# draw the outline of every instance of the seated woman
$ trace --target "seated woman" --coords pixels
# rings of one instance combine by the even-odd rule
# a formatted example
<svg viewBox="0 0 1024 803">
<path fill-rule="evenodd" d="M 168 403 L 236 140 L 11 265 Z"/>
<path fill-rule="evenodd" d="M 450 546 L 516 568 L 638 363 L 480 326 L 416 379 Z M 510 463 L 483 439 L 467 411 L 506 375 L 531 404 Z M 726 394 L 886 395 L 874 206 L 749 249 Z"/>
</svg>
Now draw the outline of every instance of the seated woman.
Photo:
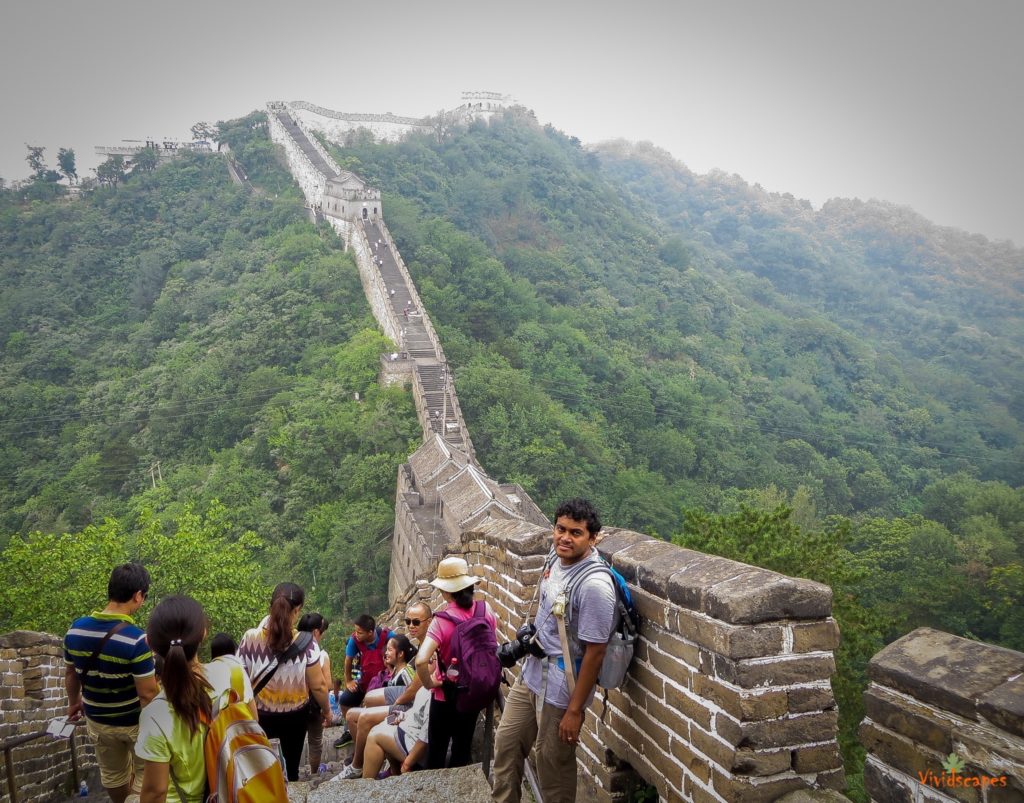
<svg viewBox="0 0 1024 803">
<path fill-rule="evenodd" d="M 349 709 L 346 715 L 347 726 L 355 741 L 355 749 L 352 759 L 352 763 L 343 770 L 341 778 L 363 778 L 362 771 L 366 741 L 372 728 L 386 718 L 390 706 L 394 704 L 414 677 L 414 667 L 411 663 L 416 651 L 406 635 L 394 635 L 389 639 L 385 652 L 385 665 L 392 670 L 390 679 L 384 687 L 368 691 L 361 707 Z"/>
<path fill-rule="evenodd" d="M 376 778 L 382 767 L 385 758 L 390 761 L 393 775 L 427 767 L 427 744 L 431 698 L 431 691 L 422 687 L 417 693 L 413 706 L 407 711 L 397 712 L 371 730 L 366 745 L 363 771 L 366 778 Z"/>
</svg>

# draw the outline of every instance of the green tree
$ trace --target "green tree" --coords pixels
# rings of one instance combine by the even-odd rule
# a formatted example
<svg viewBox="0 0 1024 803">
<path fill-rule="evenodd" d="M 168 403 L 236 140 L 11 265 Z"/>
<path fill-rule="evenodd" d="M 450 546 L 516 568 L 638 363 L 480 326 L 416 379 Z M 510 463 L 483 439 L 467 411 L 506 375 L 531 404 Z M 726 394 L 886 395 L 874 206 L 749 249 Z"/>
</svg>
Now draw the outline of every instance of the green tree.
<svg viewBox="0 0 1024 803">
<path fill-rule="evenodd" d="M 215 140 L 218 135 L 218 129 L 206 122 L 201 121 L 191 126 L 190 131 L 192 135 L 192 139 L 196 141 L 205 140 Z"/>
<path fill-rule="evenodd" d="M 75 150 L 68 148 L 60 148 L 57 157 L 60 171 L 68 180 L 69 182 L 74 183 L 77 179 L 76 159 Z"/>
<path fill-rule="evenodd" d="M 171 527 L 165 527 L 153 513 L 144 512 L 133 546 L 135 552 L 150 571 L 154 593 L 158 598 L 172 594 L 187 594 L 202 604 L 210 620 L 211 632 L 221 630 L 239 637 L 244 630 L 254 626 L 260 621 L 269 602 L 271 588 L 262 579 L 260 568 L 264 544 L 253 532 L 246 532 L 236 539 L 227 510 L 215 499 L 203 515 L 196 513 L 191 505 L 187 505 Z"/>
<path fill-rule="evenodd" d="M 201 517 L 188 506 L 170 528 L 165 528 L 151 512 L 144 515 L 137 532 L 129 531 L 113 518 L 75 533 L 49 534 L 40 532 L 13 536 L 0 557 L 0 629 L 27 629 L 62 634 L 75 617 L 102 608 L 106 600 L 106 588 L 112 567 L 129 560 L 141 560 L 152 576 L 149 605 L 172 593 L 188 594 L 202 603 L 213 628 L 237 634 L 258 622 L 269 599 L 269 587 L 262 582 L 259 568 L 263 545 L 251 532 L 233 541 L 225 509 L 216 503 Z M 137 618 L 143 623 L 149 610 L 147 606 Z"/>
<path fill-rule="evenodd" d="M 103 524 L 86 527 L 82 532 L 62 534 L 35 532 L 25 536 L 13 535 L 0 557 L 0 630 L 25 629 L 63 635 L 74 618 L 101 608 L 106 604 L 106 589 L 112 568 L 129 560 L 126 533 L 116 520 L 106 520 Z"/>
<path fill-rule="evenodd" d="M 34 146 L 26 144 L 28 152 L 25 158 L 28 163 L 34 178 L 40 178 L 44 176 L 47 170 L 47 167 L 44 160 L 45 147 L 39 146 Z"/>
<path fill-rule="evenodd" d="M 98 180 L 101 184 L 115 187 L 125 179 L 125 161 L 123 156 L 115 155 L 110 157 L 96 168 L 95 172 Z"/>
<path fill-rule="evenodd" d="M 151 172 L 156 169 L 159 163 L 159 155 L 155 147 L 150 146 L 139 150 L 134 156 L 132 162 L 132 170 L 142 172 Z"/>
<path fill-rule="evenodd" d="M 833 615 L 841 629 L 842 641 L 836 653 L 837 673 L 833 680 L 833 687 L 840 713 L 840 742 L 848 775 L 860 774 L 864 750 L 857 740 L 856 731 L 864 712 L 861 696 L 867 683 L 866 669 L 868 661 L 882 646 L 882 620 L 866 606 L 862 590 L 868 571 L 854 559 L 848 548 L 851 540 L 850 521 L 834 517 L 823 529 L 804 530 L 792 522 L 790 509 L 784 505 L 767 512 L 742 506 L 736 514 L 718 515 L 696 510 L 686 510 L 683 531 L 672 540 L 682 546 L 773 570 L 790 576 L 805 577 L 829 585 L 833 591 Z"/>
</svg>

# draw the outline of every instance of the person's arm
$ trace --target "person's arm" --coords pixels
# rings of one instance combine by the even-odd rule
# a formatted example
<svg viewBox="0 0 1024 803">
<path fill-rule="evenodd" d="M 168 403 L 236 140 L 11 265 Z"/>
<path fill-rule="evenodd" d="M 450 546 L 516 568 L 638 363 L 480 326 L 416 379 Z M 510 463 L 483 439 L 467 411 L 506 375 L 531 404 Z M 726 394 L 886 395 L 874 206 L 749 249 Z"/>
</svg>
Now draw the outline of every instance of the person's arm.
<svg viewBox="0 0 1024 803">
<path fill-rule="evenodd" d="M 412 679 L 404 688 L 402 692 L 396 700 L 393 706 L 404 705 L 410 705 L 413 703 L 416 693 L 423 685 L 418 673 L 418 668 Z"/>
<path fill-rule="evenodd" d="M 343 680 L 343 685 L 346 690 L 353 692 L 357 691 L 358 685 L 354 680 L 352 674 L 353 658 L 346 654 L 344 665 Z"/>
<path fill-rule="evenodd" d="M 165 763 L 146 760 L 145 765 L 140 799 L 140 803 L 165 803 L 166 799 L 169 781 L 169 763 Z"/>
<path fill-rule="evenodd" d="M 333 685 L 330 658 L 326 651 L 321 648 L 323 651 L 323 663 L 320 665 L 325 688 L 325 693 L 329 695 Z M 321 712 L 324 718 L 324 727 L 330 727 L 333 723 L 333 714 L 329 705 L 325 707 L 321 707 Z"/>
<path fill-rule="evenodd" d="M 330 658 L 326 651 L 321 648 L 323 652 L 324 658 L 321 668 L 325 684 L 329 692 L 333 684 L 332 677 L 332 667 Z"/>
<path fill-rule="evenodd" d="M 434 655 L 438 648 L 438 644 L 431 635 L 427 635 L 424 639 L 416 655 L 416 668 L 417 676 L 423 688 L 433 689 L 441 685 L 440 681 L 435 681 L 430 666 L 430 659 Z"/>
<path fill-rule="evenodd" d="M 148 705 L 156 696 L 159 692 L 159 687 L 154 674 L 144 677 L 135 677 L 134 680 L 137 694 L 140 700 L 141 707 Z"/>
<path fill-rule="evenodd" d="M 595 643 L 583 642 L 584 654 L 573 693 L 570 699 L 568 707 L 559 724 L 559 736 L 562 741 L 572 744 L 577 742 L 583 721 L 585 707 L 597 680 L 607 648 L 607 643 Z"/>
<path fill-rule="evenodd" d="M 65 679 L 65 687 L 68 697 L 69 702 L 67 715 L 69 720 L 75 720 L 81 717 L 84 712 L 84 703 L 82 697 L 82 685 L 75 668 L 73 664 L 66 664 Z"/>
<path fill-rule="evenodd" d="M 311 665 L 307 665 L 305 675 L 308 688 L 316 701 L 320 705 L 321 711 L 330 713 L 330 708 L 326 686 L 319 662 L 319 661 Z"/>
<path fill-rule="evenodd" d="M 411 749 L 406 758 L 402 761 L 401 770 L 402 774 L 412 771 L 419 764 L 427 749 L 427 742 L 419 740 Z"/>
</svg>

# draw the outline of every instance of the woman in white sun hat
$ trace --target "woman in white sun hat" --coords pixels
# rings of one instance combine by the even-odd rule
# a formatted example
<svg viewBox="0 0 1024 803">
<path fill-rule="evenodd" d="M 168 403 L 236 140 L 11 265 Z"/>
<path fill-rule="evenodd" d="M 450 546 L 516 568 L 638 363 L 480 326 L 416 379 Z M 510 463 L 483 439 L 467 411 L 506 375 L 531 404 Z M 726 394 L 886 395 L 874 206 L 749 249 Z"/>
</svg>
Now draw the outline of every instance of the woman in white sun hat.
<svg viewBox="0 0 1024 803">
<path fill-rule="evenodd" d="M 467 562 L 461 557 L 446 557 L 437 566 L 437 576 L 430 584 L 440 590 L 447 606 L 435 613 L 429 628 L 417 654 L 416 667 L 418 675 L 424 687 L 432 690 L 428 731 L 428 768 L 433 769 L 444 768 L 449 745 L 451 749 L 450 767 L 467 766 L 470 762 L 470 747 L 479 711 L 465 712 L 457 710 L 454 700 L 447 699 L 441 682 L 451 667 L 451 643 L 458 624 L 477 616 L 485 620 L 494 635 L 495 650 L 497 646 L 497 620 L 490 606 L 484 601 L 475 602 L 473 597 L 475 586 L 482 579 L 470 574 Z M 430 671 L 430 662 L 435 653 L 438 657 L 436 674 Z"/>
</svg>

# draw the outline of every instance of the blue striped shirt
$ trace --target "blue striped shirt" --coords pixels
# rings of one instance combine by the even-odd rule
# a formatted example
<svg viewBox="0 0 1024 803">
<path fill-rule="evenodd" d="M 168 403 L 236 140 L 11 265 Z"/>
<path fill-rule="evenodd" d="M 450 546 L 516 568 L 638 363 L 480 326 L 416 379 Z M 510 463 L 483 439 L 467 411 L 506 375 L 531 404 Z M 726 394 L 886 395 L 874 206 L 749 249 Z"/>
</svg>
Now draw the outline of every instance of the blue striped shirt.
<svg viewBox="0 0 1024 803">
<path fill-rule="evenodd" d="M 133 726 L 138 724 L 141 707 L 134 680 L 151 676 L 155 673 L 153 656 L 144 633 L 129 616 L 98 611 L 74 621 L 65 637 L 64 642 L 65 662 L 74 666 L 83 687 L 83 700 L 86 717 L 96 722 L 114 726 Z M 122 620 L 130 624 L 111 637 L 90 667 L 90 657 L 108 631 Z"/>
</svg>

